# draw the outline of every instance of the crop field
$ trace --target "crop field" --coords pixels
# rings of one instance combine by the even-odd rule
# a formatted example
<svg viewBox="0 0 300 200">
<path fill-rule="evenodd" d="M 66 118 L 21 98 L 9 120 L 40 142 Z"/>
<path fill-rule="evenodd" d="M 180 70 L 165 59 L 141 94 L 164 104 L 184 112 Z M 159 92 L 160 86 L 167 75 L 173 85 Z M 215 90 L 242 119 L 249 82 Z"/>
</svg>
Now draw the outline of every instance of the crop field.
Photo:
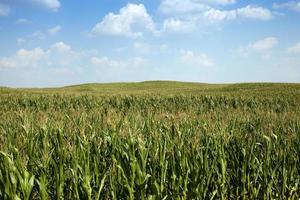
<svg viewBox="0 0 300 200">
<path fill-rule="evenodd" d="M 59 88 L 37 89 L 22 89 L 0 88 L 0 199 L 25 199 L 131 199 L 265 199 L 300 199 L 300 84 L 281 84 L 263 83 L 241 84 L 207 84 L 172 82 L 143 82 L 141 83 L 89 84 Z"/>
</svg>

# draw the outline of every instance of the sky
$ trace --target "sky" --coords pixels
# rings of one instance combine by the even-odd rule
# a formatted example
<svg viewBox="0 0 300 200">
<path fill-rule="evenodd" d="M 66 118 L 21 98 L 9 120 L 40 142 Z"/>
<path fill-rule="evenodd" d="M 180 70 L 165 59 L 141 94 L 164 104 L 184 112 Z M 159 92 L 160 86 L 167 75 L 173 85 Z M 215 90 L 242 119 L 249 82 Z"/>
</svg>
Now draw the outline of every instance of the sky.
<svg viewBox="0 0 300 200">
<path fill-rule="evenodd" d="M 56 87 L 75 84 L 101 82 L 131 82 L 151 80 L 170 80 L 213 83 L 261 82 L 300 82 L 300 1 L 220 0 L 89 0 L 85 1 L 71 0 L 0 0 L 0 86 L 17 87 Z"/>
</svg>

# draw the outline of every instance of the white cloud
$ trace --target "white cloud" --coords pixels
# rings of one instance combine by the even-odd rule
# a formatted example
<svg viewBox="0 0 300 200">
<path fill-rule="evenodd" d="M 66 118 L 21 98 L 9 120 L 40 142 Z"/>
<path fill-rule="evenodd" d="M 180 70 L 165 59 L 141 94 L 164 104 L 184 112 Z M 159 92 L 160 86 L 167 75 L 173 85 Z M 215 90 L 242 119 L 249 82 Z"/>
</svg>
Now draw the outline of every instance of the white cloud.
<svg viewBox="0 0 300 200">
<path fill-rule="evenodd" d="M 50 48 L 43 50 L 42 48 L 38 47 L 31 50 L 24 49 L 22 48 L 15 53 L 14 55 L 7 57 L 0 58 L 0 68 L 20 68 L 43 67 L 65 67 L 71 65 L 69 64 L 77 62 L 81 57 L 81 53 L 73 51 L 71 47 L 63 42 L 57 42 L 50 46 Z"/>
<path fill-rule="evenodd" d="M 164 20 L 159 31 L 155 28 L 155 24 L 152 18 L 148 13 L 143 4 L 130 4 L 120 9 L 119 13 L 108 13 L 100 22 L 95 25 L 91 31 L 92 35 L 100 35 L 107 34 L 105 35 L 125 36 L 131 38 L 137 38 L 142 37 L 145 31 L 147 31 L 157 36 L 167 33 L 175 32 L 184 33 L 193 31 L 197 29 L 202 25 L 207 25 L 231 20 L 244 19 L 269 20 L 273 19 L 273 13 L 269 10 L 262 7 L 250 5 L 240 8 L 225 10 L 213 8 L 216 5 L 222 6 L 235 3 L 235 0 L 162 0 L 157 11 L 170 16 Z"/>
<path fill-rule="evenodd" d="M 207 67 L 214 66 L 215 64 L 213 60 L 206 54 L 202 53 L 201 54 L 197 54 L 192 51 L 188 50 L 181 50 L 181 61 L 185 63 L 194 65 L 199 66 L 203 66 Z"/>
<path fill-rule="evenodd" d="M 273 6 L 274 9 L 286 9 L 295 11 L 300 12 L 300 1 L 296 2 L 298 1 L 291 1 L 283 3 L 280 4 L 274 3 Z"/>
<path fill-rule="evenodd" d="M 22 37 L 17 38 L 17 44 L 20 45 L 27 44 L 31 44 L 37 42 L 39 40 L 44 40 L 46 39 L 46 35 L 41 31 L 37 30 L 39 31 L 36 31 L 31 34 L 21 38 Z"/>
<path fill-rule="evenodd" d="M 217 22 L 227 20 L 232 20 L 237 18 L 237 14 L 235 10 L 226 11 L 226 10 L 224 11 L 212 8 L 203 13 L 204 18 L 203 21 L 208 22 Z"/>
<path fill-rule="evenodd" d="M 227 20 L 234 20 L 240 18 L 244 18 L 262 20 L 269 20 L 273 18 L 273 15 L 270 10 L 261 7 L 253 6 L 248 5 L 248 6 L 241 8 L 230 10 L 220 10 L 212 8 L 208 10 L 203 13 L 204 19 L 204 21 L 208 20 L 210 22 L 219 22 Z"/>
<path fill-rule="evenodd" d="M 46 52 L 42 49 L 38 47 L 32 50 L 21 49 L 16 52 L 16 54 L 10 57 L 8 57 L 0 58 L 0 68 L 20 68 L 32 66 L 35 66 L 37 63 L 39 61 L 45 56 Z"/>
<path fill-rule="evenodd" d="M 112 68 L 120 68 L 125 66 L 125 63 L 121 61 L 113 60 L 110 59 L 106 57 L 92 57 L 91 60 L 92 63 L 98 66 Z"/>
<path fill-rule="evenodd" d="M 91 59 L 91 63 L 97 67 L 98 67 L 106 69 L 115 70 L 127 68 L 138 67 L 144 65 L 145 61 L 143 58 L 137 57 L 127 60 L 117 60 L 111 59 L 105 56 L 103 57 L 92 57 Z"/>
<path fill-rule="evenodd" d="M 244 56 L 248 56 L 251 53 L 257 53 L 261 54 L 264 58 L 268 58 L 270 55 L 271 51 L 278 43 L 278 39 L 275 37 L 268 37 L 261 40 L 259 40 L 253 43 L 251 43 L 244 47 L 240 47 L 238 50 L 238 52 Z"/>
<path fill-rule="evenodd" d="M 248 5 L 248 6 L 241 8 L 240 8 L 236 10 L 237 14 L 237 16 L 240 16 L 244 18 L 249 18 L 261 20 L 269 20 L 273 18 L 273 16 L 270 10 L 261 7 Z"/>
<path fill-rule="evenodd" d="M 257 51 L 264 51 L 271 50 L 278 42 L 277 38 L 275 37 L 267 37 L 269 38 L 265 38 L 254 43 L 249 45 L 250 48 Z"/>
<path fill-rule="evenodd" d="M 48 29 L 48 34 L 54 36 L 52 35 L 56 35 L 61 29 L 61 26 L 60 25 L 56 25 L 55 27 Z"/>
<path fill-rule="evenodd" d="M 236 3 L 236 0 L 209 0 L 211 1 L 208 0 L 205 2 L 210 3 L 211 2 L 212 3 L 225 5 L 228 4 L 232 4 Z"/>
<path fill-rule="evenodd" d="M 197 13 L 205 11 L 211 8 L 211 6 L 216 5 L 224 5 L 233 4 L 237 1 L 233 0 L 162 0 L 160 4 L 158 9 L 160 13 L 167 15 L 194 13 Z"/>
<path fill-rule="evenodd" d="M 31 21 L 25 18 L 21 18 L 17 20 L 16 23 L 17 24 L 28 24 L 33 23 Z"/>
<path fill-rule="evenodd" d="M 17 51 L 14 55 L 0 58 L 0 69 L 10 69 L 15 68 L 19 69 L 24 68 L 42 68 L 44 67 L 49 69 L 51 68 L 55 69 L 60 68 L 78 67 L 82 64 L 86 65 L 88 62 L 92 63 L 92 66 L 103 69 L 116 70 L 120 69 L 124 70 L 129 69 L 133 69 L 144 66 L 146 61 L 140 57 L 136 57 L 130 58 L 126 60 L 117 60 L 111 59 L 105 56 L 99 56 L 97 52 L 91 51 L 74 51 L 71 46 L 67 44 L 62 41 L 52 44 L 48 49 L 43 49 L 39 47 L 30 50 L 22 48 Z"/>
<path fill-rule="evenodd" d="M 191 23 L 188 21 L 186 21 L 178 19 L 173 18 L 169 18 L 165 20 L 164 21 L 163 26 L 161 31 L 162 33 L 171 32 L 188 32 L 194 29 L 195 28 L 193 23 Z"/>
<path fill-rule="evenodd" d="M 300 42 L 295 45 L 288 48 L 288 52 L 291 53 L 296 54 L 300 54 Z"/>
<path fill-rule="evenodd" d="M 10 13 L 10 7 L 8 5 L 2 4 L 0 2 L 0 16 L 8 16 Z"/>
<path fill-rule="evenodd" d="M 57 52 L 63 53 L 71 51 L 71 47 L 63 42 L 61 41 L 59 42 L 58 42 L 52 45 L 51 48 L 53 50 Z"/>
<path fill-rule="evenodd" d="M 264 20 L 262 21 L 270 20 L 274 17 L 272 12 L 269 9 L 253 5 L 248 5 L 244 7 L 232 9 L 222 9 L 226 5 L 233 4 L 237 1 L 233 0 L 162 0 L 159 6 L 158 11 L 163 14 L 169 16 L 169 18 L 165 19 L 162 25 L 160 33 L 173 32 L 188 32 L 193 31 L 198 29 L 202 26 L 210 25 L 227 21 L 230 21 L 242 19 L 247 19 Z"/>
<path fill-rule="evenodd" d="M 160 4 L 158 9 L 160 13 L 167 15 L 185 14 L 187 13 L 198 12 L 206 10 L 210 7 L 209 6 L 200 1 L 188 0 L 162 0 Z"/>
<path fill-rule="evenodd" d="M 46 8 L 50 9 L 54 11 L 57 11 L 59 9 L 60 5 L 60 4 L 59 0 L 32 0 L 33 2 Z"/>
<path fill-rule="evenodd" d="M 238 17 L 251 18 L 264 20 L 268 20 L 272 18 L 272 14 L 270 10 L 257 6 L 248 5 L 246 7 L 229 10 L 223 10 L 215 9 L 213 6 L 217 4 L 224 5 L 228 4 L 232 4 L 236 2 L 235 0 L 163 0 L 160 4 L 158 10 L 163 14 L 168 15 L 189 14 L 187 15 L 193 14 L 198 15 L 204 12 L 208 12 L 207 15 L 211 15 L 217 18 L 228 18 L 232 19 Z"/>
<path fill-rule="evenodd" d="M 48 59 L 47 61 L 48 65 L 55 67 L 60 67 L 65 66 L 63 67 L 68 67 L 71 65 L 77 65 L 77 62 L 81 62 L 79 61 L 84 57 L 82 52 L 77 52 L 73 50 L 72 49 L 70 45 L 63 43 L 65 42 L 60 41 L 53 44 L 52 44 L 47 52 L 48 54 Z"/>
<path fill-rule="evenodd" d="M 103 18 L 101 22 L 97 23 L 92 30 L 92 34 L 96 35 L 103 34 L 119 36 L 123 36 L 131 38 L 135 38 L 142 37 L 144 31 L 155 32 L 155 25 L 151 17 L 148 13 L 146 9 L 143 4 L 127 4 L 125 7 L 121 8 L 118 14 L 110 13 Z"/>
<path fill-rule="evenodd" d="M 248 6 L 241 8 L 229 10 L 221 10 L 210 7 L 205 10 L 200 11 L 196 13 L 192 13 L 188 15 L 181 15 L 177 18 L 173 18 L 173 17 L 165 19 L 162 28 L 161 33 L 170 32 L 189 32 L 194 30 L 201 25 L 207 25 L 227 21 L 241 19 L 269 20 L 273 18 L 272 12 L 267 9 L 261 7 L 253 6 Z"/>
<path fill-rule="evenodd" d="M 146 75 L 145 70 L 147 70 L 147 61 L 141 57 L 126 58 L 120 59 L 115 59 L 99 54 L 99 51 L 91 50 L 76 51 L 69 45 L 61 41 L 53 44 L 48 47 L 43 49 L 39 47 L 31 49 L 27 49 L 21 48 L 14 53 L 6 57 L 0 57 L 0 71 L 1 80 L 3 85 L 13 85 L 21 87 L 36 86 L 45 86 L 50 87 L 49 82 L 52 85 L 59 85 L 74 84 L 74 82 L 96 82 L 103 81 L 107 82 L 116 81 L 143 80 Z"/>
<path fill-rule="evenodd" d="M 48 35 L 54 36 L 56 34 L 61 30 L 61 26 L 58 25 L 54 27 L 49 29 L 48 30 L 47 32 L 38 30 L 29 35 L 23 37 L 17 38 L 17 41 L 18 45 L 27 44 L 34 44 L 39 40 L 44 40 L 46 39 Z"/>
</svg>

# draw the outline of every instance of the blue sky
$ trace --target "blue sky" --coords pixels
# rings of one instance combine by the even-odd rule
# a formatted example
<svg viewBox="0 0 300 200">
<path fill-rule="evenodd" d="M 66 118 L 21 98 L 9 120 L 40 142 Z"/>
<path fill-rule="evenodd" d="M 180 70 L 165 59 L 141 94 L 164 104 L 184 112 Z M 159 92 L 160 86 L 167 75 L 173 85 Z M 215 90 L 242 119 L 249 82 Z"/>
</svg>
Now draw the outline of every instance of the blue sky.
<svg viewBox="0 0 300 200">
<path fill-rule="evenodd" d="M 93 0 L 85 1 L 63 0 L 0 0 L 0 85 L 15 87 L 49 87 L 92 82 L 109 82 L 159 80 L 172 80 L 217 83 L 248 82 L 300 82 L 300 1 L 273 1 L 209 0 L 148 0 L 144 1 L 108 0 Z"/>
</svg>

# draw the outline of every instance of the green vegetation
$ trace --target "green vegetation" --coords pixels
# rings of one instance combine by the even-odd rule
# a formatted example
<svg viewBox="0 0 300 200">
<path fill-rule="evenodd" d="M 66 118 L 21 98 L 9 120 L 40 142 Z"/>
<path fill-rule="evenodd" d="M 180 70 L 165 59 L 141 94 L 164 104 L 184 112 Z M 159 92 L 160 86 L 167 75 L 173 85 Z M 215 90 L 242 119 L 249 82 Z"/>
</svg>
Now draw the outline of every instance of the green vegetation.
<svg viewBox="0 0 300 200">
<path fill-rule="evenodd" d="M 142 83 L 90 84 L 60 88 L 42 89 L 18 89 L 0 88 L 0 199 L 220 199 L 300 199 L 300 84 L 273 84 L 269 83 L 251 84 L 232 84 L 218 85 L 172 82 L 144 82 Z"/>
</svg>

